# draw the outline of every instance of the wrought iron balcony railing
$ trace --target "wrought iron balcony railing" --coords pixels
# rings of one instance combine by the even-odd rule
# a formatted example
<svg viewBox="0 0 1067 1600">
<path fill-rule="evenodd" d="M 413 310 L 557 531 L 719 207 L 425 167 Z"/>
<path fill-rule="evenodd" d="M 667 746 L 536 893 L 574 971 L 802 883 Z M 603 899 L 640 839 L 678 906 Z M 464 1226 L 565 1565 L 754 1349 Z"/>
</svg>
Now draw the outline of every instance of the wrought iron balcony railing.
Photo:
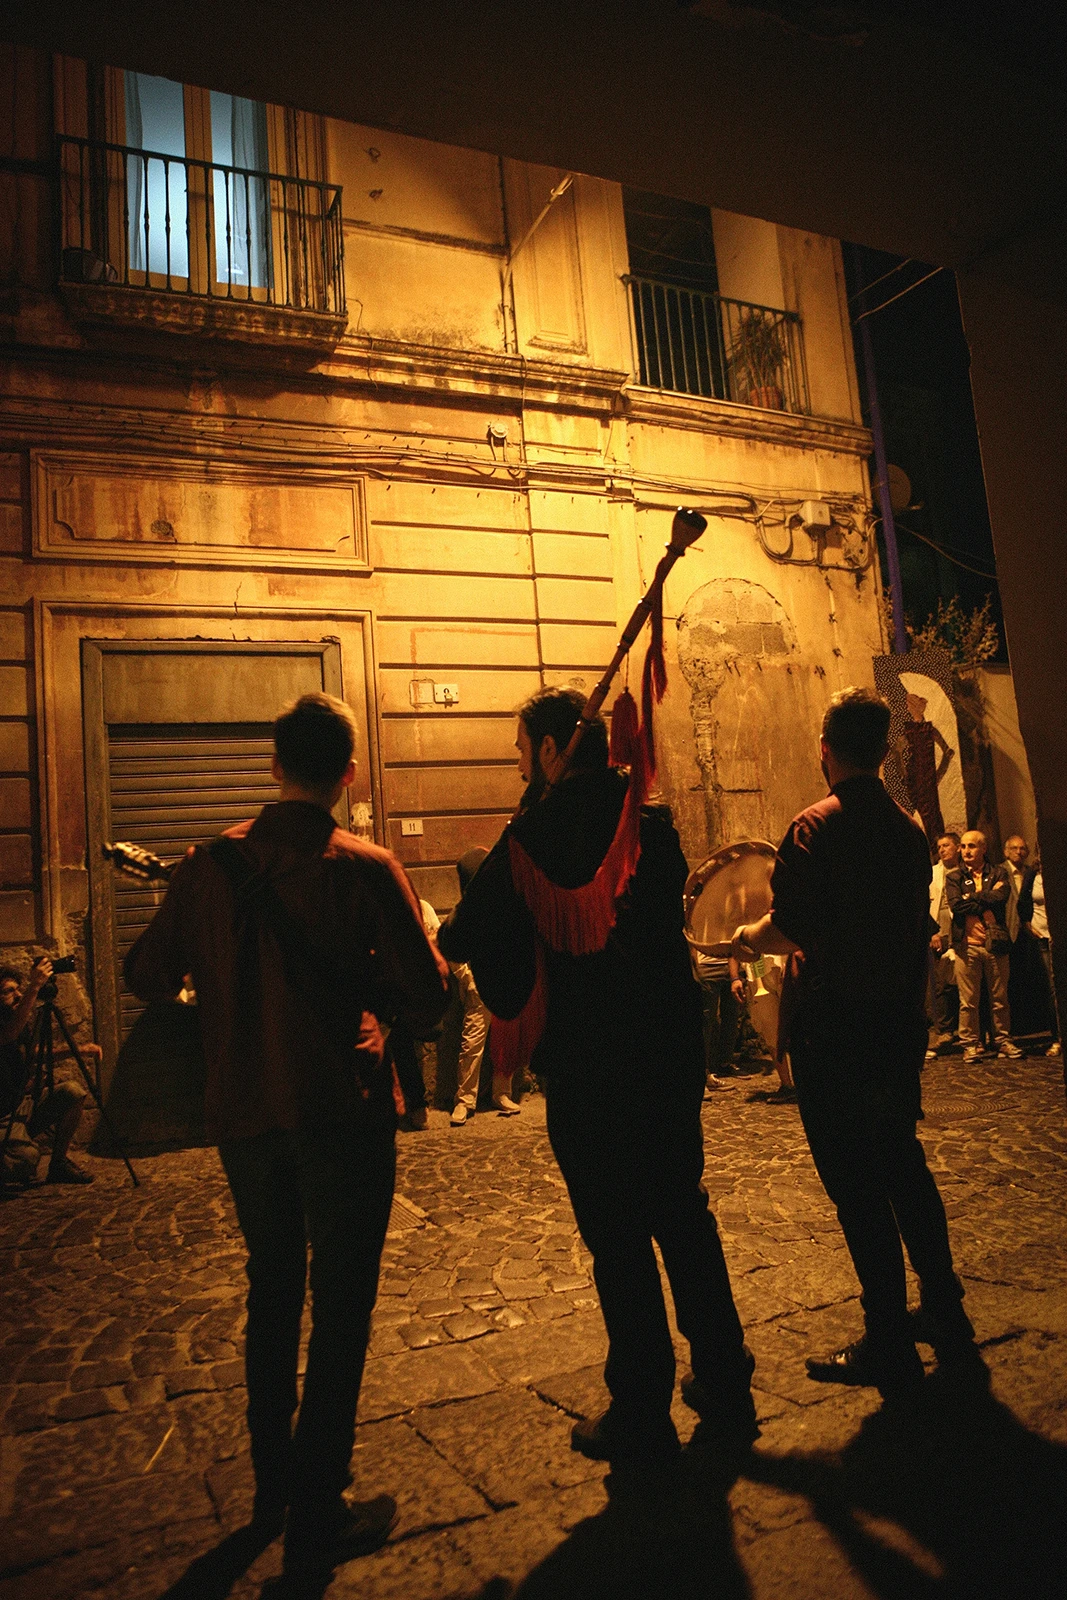
<svg viewBox="0 0 1067 1600">
<path fill-rule="evenodd" d="M 60 227 L 60 277 L 62 283 L 110 285 L 172 295 L 343 317 L 345 306 L 340 186 L 64 135 L 59 139 Z"/>
<path fill-rule="evenodd" d="M 739 301 L 653 279 L 628 275 L 624 280 L 629 290 L 637 376 L 642 385 L 672 392 L 727 400 L 744 405 L 803 414 L 809 411 L 800 317 L 793 313 Z"/>
</svg>

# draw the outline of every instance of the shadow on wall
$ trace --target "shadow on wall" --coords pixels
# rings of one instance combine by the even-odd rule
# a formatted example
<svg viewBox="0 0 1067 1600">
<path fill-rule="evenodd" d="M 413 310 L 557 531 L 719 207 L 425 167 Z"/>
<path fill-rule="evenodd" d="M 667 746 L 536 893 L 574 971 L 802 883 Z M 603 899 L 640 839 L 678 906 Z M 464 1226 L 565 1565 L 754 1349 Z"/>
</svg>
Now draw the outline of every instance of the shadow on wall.
<svg viewBox="0 0 1067 1600">
<path fill-rule="evenodd" d="M 718 579 L 695 591 L 678 620 L 680 668 L 690 686 L 697 759 L 703 778 L 710 850 L 743 838 L 778 840 L 797 811 L 823 794 L 825 787 L 818 767 L 817 734 L 827 693 L 823 685 L 811 683 L 816 671 L 801 656 L 792 624 L 782 605 L 762 586 L 744 579 Z"/>
</svg>

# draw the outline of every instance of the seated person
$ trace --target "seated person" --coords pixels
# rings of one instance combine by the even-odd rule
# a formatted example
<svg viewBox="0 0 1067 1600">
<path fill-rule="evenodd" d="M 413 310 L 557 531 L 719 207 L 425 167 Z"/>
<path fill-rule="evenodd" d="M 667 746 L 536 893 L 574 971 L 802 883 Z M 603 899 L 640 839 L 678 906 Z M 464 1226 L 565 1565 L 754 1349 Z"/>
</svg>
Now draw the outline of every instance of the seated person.
<svg viewBox="0 0 1067 1600">
<path fill-rule="evenodd" d="M 21 1162 L 4 1164 L 22 1167 L 22 1182 L 29 1181 L 37 1162 L 26 1158 L 27 1147 L 45 1133 L 51 1136 L 51 1155 L 46 1182 L 88 1184 L 94 1179 L 68 1157 L 68 1149 L 81 1117 L 86 1091 L 79 1085 L 70 1082 L 40 1088 L 31 1081 L 33 1065 L 28 1058 L 31 1035 L 31 1018 L 41 990 L 53 975 L 52 963 L 46 956 L 35 960 L 27 981 L 12 967 L 0 967 L 0 1140 L 12 1129 L 7 1144 L 15 1143 L 21 1154 Z M 79 1047 L 84 1055 L 101 1057 L 100 1045 L 90 1043 Z M 63 1046 L 53 1052 L 57 1059 L 70 1053 Z M 15 1137 L 20 1125 L 25 1129 L 25 1137 Z"/>
</svg>

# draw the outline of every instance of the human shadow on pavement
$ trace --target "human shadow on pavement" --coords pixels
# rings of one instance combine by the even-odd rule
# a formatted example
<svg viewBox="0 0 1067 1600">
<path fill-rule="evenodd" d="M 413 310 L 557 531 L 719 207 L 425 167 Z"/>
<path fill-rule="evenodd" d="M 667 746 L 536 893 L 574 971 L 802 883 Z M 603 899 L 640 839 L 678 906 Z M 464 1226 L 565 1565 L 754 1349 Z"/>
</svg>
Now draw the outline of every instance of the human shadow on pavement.
<svg viewBox="0 0 1067 1600">
<path fill-rule="evenodd" d="M 1067 1449 L 1028 1430 L 982 1383 L 961 1384 L 937 1373 L 926 1383 L 919 1402 L 908 1409 L 884 1408 L 870 1416 L 840 1454 L 754 1454 L 742 1469 L 750 1479 L 809 1497 L 816 1515 L 834 1536 L 871 1589 L 886 1600 L 921 1600 L 927 1596 L 1025 1596 L 1029 1600 L 1060 1600 L 1067 1591 Z M 926 1552 L 926 1560 L 880 1535 L 871 1518 L 898 1525 Z"/>
<path fill-rule="evenodd" d="M 215 1546 L 192 1561 L 184 1573 L 160 1595 L 159 1600 L 225 1600 L 234 1585 L 272 1541 L 272 1535 L 263 1535 L 249 1523 L 227 1535 Z"/>
<path fill-rule="evenodd" d="M 654 1476 L 630 1474 L 614 1469 L 605 1480 L 609 1503 L 601 1512 L 578 1523 L 564 1540 L 515 1586 L 495 1578 L 479 1592 L 478 1600 L 649 1600 L 649 1596 L 669 1596 L 671 1600 L 747 1600 L 751 1590 L 735 1550 L 727 1491 L 737 1475 L 702 1446 L 699 1427 L 677 1468 Z"/>
</svg>

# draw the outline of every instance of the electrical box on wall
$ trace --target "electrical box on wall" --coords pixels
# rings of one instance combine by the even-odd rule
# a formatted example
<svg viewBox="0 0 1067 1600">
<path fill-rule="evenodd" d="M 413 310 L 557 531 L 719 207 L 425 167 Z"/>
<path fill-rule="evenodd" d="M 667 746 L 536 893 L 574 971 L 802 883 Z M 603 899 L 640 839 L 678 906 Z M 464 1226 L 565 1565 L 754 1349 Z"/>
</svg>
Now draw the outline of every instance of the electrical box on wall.
<svg viewBox="0 0 1067 1600">
<path fill-rule="evenodd" d="M 827 532 L 831 526 L 833 521 L 831 508 L 827 503 L 819 500 L 807 500 L 800 506 L 800 519 L 806 531 L 811 532 Z"/>
<path fill-rule="evenodd" d="M 457 683 L 435 683 L 433 687 L 434 702 L 439 704 L 450 705 L 458 704 L 459 699 L 459 688 Z"/>
</svg>

